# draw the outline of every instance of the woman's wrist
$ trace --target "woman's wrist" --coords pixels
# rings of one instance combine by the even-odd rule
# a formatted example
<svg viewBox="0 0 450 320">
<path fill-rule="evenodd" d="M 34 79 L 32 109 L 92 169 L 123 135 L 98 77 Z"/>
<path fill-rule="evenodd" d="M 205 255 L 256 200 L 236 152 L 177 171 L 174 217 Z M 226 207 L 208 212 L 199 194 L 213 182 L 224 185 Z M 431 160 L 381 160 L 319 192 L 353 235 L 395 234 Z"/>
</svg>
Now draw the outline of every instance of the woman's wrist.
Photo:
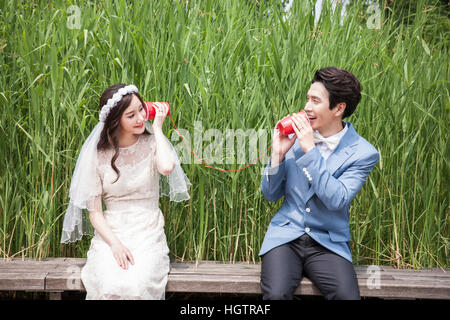
<svg viewBox="0 0 450 320">
<path fill-rule="evenodd" d="M 157 126 L 153 126 L 153 131 L 155 135 L 162 135 L 160 134 L 164 135 L 162 131 L 162 128 Z"/>
</svg>

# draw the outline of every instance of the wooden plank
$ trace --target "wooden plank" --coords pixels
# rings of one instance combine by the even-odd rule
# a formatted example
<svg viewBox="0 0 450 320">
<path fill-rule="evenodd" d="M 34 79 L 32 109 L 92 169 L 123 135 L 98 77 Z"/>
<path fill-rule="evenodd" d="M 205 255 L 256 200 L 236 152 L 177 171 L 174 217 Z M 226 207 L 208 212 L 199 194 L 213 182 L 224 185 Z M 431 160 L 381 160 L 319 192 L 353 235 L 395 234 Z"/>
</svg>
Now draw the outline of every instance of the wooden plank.
<svg viewBox="0 0 450 320">
<path fill-rule="evenodd" d="M 54 264 L 58 264 L 66 258 L 48 258 L 40 260 L 33 259 L 29 258 L 21 259 L 15 258 L 10 260 L 6 259 L 0 259 L 0 265 L 3 264 L 26 264 L 43 265 Z"/>
<path fill-rule="evenodd" d="M 228 276 L 192 274 L 188 277 L 184 275 L 174 274 L 169 274 L 169 278 L 166 290 L 168 292 L 198 292 L 221 293 L 261 293 L 260 280 L 259 276 L 240 276 L 236 275 Z M 311 294 L 320 295 L 319 291 L 307 278 L 303 279 L 300 287 L 296 290 L 296 294 Z"/>
<path fill-rule="evenodd" d="M 373 272 L 368 271 L 369 267 L 378 267 L 379 272 L 385 274 L 405 274 L 413 276 L 438 277 L 443 277 L 450 278 L 450 274 L 449 269 L 445 270 L 434 268 L 424 269 L 420 270 L 406 269 L 401 269 L 389 268 L 378 266 L 355 266 L 355 272 L 358 274 L 368 274 Z"/>
<path fill-rule="evenodd" d="M 229 275 L 258 275 L 259 277 L 260 271 L 258 270 L 248 270 L 244 271 L 236 270 L 231 270 L 228 268 L 214 270 L 201 268 L 197 269 L 193 268 L 187 269 L 180 269 L 172 267 L 170 273 L 180 275 L 184 274 L 187 276 L 191 274 L 207 274 L 214 275 L 212 274 Z M 410 275 L 406 273 L 402 273 L 398 274 L 394 273 L 388 273 L 380 272 L 379 276 L 380 280 L 409 279 L 413 280 L 436 281 L 449 281 L 450 277 L 437 275 L 428 276 L 426 275 Z M 361 274 L 357 274 L 358 279 L 368 279 L 373 277 L 373 274 L 367 274 L 363 273 Z"/>
<path fill-rule="evenodd" d="M 260 272 L 260 264 L 246 264 L 242 263 L 236 264 L 226 264 L 210 263 L 202 261 L 198 263 L 185 263 L 175 262 L 171 263 L 171 268 L 180 271 L 184 270 L 185 271 L 197 270 L 212 271 L 222 271 L 226 270 L 228 272 Z"/>
<path fill-rule="evenodd" d="M 197 262 L 179 262 L 181 261 L 172 262 L 172 266 L 179 268 L 215 268 L 220 269 L 224 267 L 228 268 L 247 269 L 260 269 L 260 263 L 253 263 L 239 262 L 231 263 L 227 262 L 223 263 L 218 261 L 204 261 L 202 260 Z M 16 264 L 21 264 L 28 265 L 32 264 L 37 265 L 58 265 L 77 264 L 84 265 L 86 262 L 86 258 L 49 258 L 38 260 L 27 258 L 23 260 L 15 258 L 11 260 L 4 259 L 0 259 L 0 268 L 3 264 L 7 265 Z M 384 266 L 376 266 L 381 272 L 389 272 L 402 273 L 400 272 L 421 274 L 430 273 L 436 273 L 450 276 L 450 269 L 430 268 L 425 268 L 417 270 L 413 269 L 398 269 L 391 266 Z M 355 265 L 354 267 L 356 272 L 366 273 L 367 269 L 374 266 L 363 265 Z"/>
<path fill-rule="evenodd" d="M 202 270 L 186 270 L 180 271 L 175 269 L 171 269 L 170 274 L 189 277 L 189 276 L 196 275 L 210 275 L 225 276 L 242 275 L 260 277 L 260 272 L 255 272 L 241 273 L 233 271 L 227 270 L 220 271 Z M 380 281 L 389 280 L 394 280 L 394 277 L 391 275 L 387 275 L 381 274 L 380 277 Z M 369 279 L 369 275 L 361 275 L 363 276 L 358 276 L 358 279 L 367 280 Z"/>
<path fill-rule="evenodd" d="M 399 281 L 409 282 L 413 283 L 418 282 L 432 283 L 438 286 L 443 286 L 447 285 L 448 286 L 450 282 L 449 279 L 433 277 L 434 278 L 416 277 L 409 277 L 406 275 L 392 275 L 394 281 L 401 282 Z"/>
<path fill-rule="evenodd" d="M 75 272 L 52 272 L 48 274 L 45 280 L 45 290 L 48 291 L 60 290 L 63 291 L 86 291 L 86 290 L 81 280 L 81 276 L 80 272 L 73 271 Z"/>
<path fill-rule="evenodd" d="M 197 264 L 193 263 L 182 263 L 176 262 L 171 265 L 173 269 L 179 272 L 183 270 L 190 273 L 192 270 L 196 270 L 208 272 L 212 272 L 217 270 L 221 273 L 223 269 L 227 273 L 239 272 L 240 273 L 247 272 L 251 273 L 253 271 L 260 272 L 260 264 L 248 264 L 244 263 L 228 264 L 222 264 L 203 262 L 203 261 Z M 437 277 L 450 278 L 450 273 L 439 269 L 429 270 L 416 270 L 400 269 L 388 268 L 390 269 L 380 268 L 380 274 L 384 274 L 388 275 L 395 274 L 403 274 L 421 277 L 423 276 L 428 277 Z M 369 276 L 373 273 L 368 271 L 368 266 L 356 266 L 355 270 L 358 276 Z"/>
<path fill-rule="evenodd" d="M 234 275 L 232 276 L 195 274 L 191 274 L 187 277 L 183 274 L 171 274 L 169 276 L 169 282 L 167 291 L 192 292 L 240 293 L 260 293 L 260 280 L 259 275 L 253 276 Z M 57 273 L 49 273 L 46 279 L 46 291 L 57 290 L 79 290 L 86 291 L 79 278 L 79 274 Z M 314 287 L 309 279 L 304 278 L 297 294 L 320 294 L 320 292 Z"/>
<path fill-rule="evenodd" d="M 47 274 L 46 272 L 30 273 L 29 272 L 25 273 L 0 273 L 0 290 L 18 290 L 22 291 L 29 290 L 43 290 L 45 286 L 45 278 Z"/>
<path fill-rule="evenodd" d="M 361 296 L 388 298 L 411 298 L 434 299 L 450 299 L 450 287 L 446 286 L 436 286 L 432 283 L 418 282 L 406 282 L 393 281 L 389 282 L 381 282 L 379 289 L 375 288 L 371 289 L 363 283 L 359 282 Z"/>
<path fill-rule="evenodd" d="M 27 272 L 28 270 L 32 270 L 42 272 L 62 271 L 69 270 L 70 273 L 71 270 L 76 268 L 81 269 L 85 264 L 87 259 L 79 258 L 50 258 L 44 261 L 45 260 L 40 261 L 32 260 L 25 261 L 17 260 L 9 261 L 5 262 L 0 260 L 0 272 L 2 273 L 13 272 L 11 273 Z"/>
<path fill-rule="evenodd" d="M 62 292 L 50 292 L 49 300 L 62 300 Z"/>
<path fill-rule="evenodd" d="M 450 270 L 449 269 L 435 268 L 437 267 L 429 268 L 416 269 L 406 268 L 397 268 L 392 266 L 382 265 L 354 265 L 355 270 L 364 270 L 370 267 L 376 267 L 380 269 L 382 271 L 393 271 L 391 270 L 398 271 L 404 271 L 411 272 L 409 271 L 420 272 L 432 272 L 436 271 L 441 272 L 449 272 Z"/>
<path fill-rule="evenodd" d="M 71 264 L 75 263 L 78 264 L 82 264 L 84 265 L 86 263 L 87 259 L 85 258 L 64 258 L 64 263 L 68 263 Z"/>
<path fill-rule="evenodd" d="M 223 293 L 261 293 L 259 281 L 259 277 L 241 276 L 228 276 L 224 277 L 215 275 L 209 275 L 193 274 L 188 277 L 184 275 L 176 275 L 170 274 L 168 284 L 166 288 L 167 292 L 200 292 Z M 365 281 L 360 281 L 359 286 L 360 286 L 361 296 L 374 297 L 399 298 L 418 298 L 449 299 L 450 295 L 450 287 L 434 287 L 433 284 L 422 282 L 407 283 L 391 282 L 381 282 L 381 289 L 371 289 L 367 287 Z M 46 291 L 57 290 L 73 290 L 86 291 L 81 281 L 73 274 L 62 273 L 58 274 L 49 275 L 46 281 Z M 318 289 L 305 277 L 295 294 L 299 295 L 320 295 Z M 72 282 L 69 287 L 67 281 L 71 276 L 79 282 Z"/>
<path fill-rule="evenodd" d="M 214 269 L 200 268 L 180 269 L 171 267 L 171 268 L 170 272 L 176 274 L 187 274 L 185 275 L 194 274 L 211 274 L 232 275 L 255 275 L 260 274 L 260 270 L 259 269 L 255 270 L 251 270 L 247 269 L 243 270 L 235 270 L 228 268 L 225 267 L 221 269 Z"/>
<path fill-rule="evenodd" d="M 216 270 L 223 273 L 232 274 L 235 272 L 244 273 L 260 272 L 260 264 L 251 264 L 243 262 L 231 263 L 222 263 L 214 261 L 200 261 L 197 263 L 175 262 L 171 264 L 173 271 L 185 270 L 190 273 L 192 269 L 212 273 Z M 25 268 L 35 268 L 36 265 L 40 267 L 44 265 L 50 269 L 54 266 L 61 270 L 68 266 L 75 265 L 82 268 L 86 262 L 86 258 L 50 258 L 39 261 L 28 259 L 23 260 L 15 259 L 5 263 L 4 260 L 0 260 L 0 269 L 13 269 L 22 265 Z M 450 272 L 435 268 L 418 270 L 402 269 L 397 269 L 387 266 L 378 266 L 381 275 L 392 274 L 405 274 L 412 277 L 421 277 L 450 278 Z M 364 277 L 372 274 L 366 270 L 371 266 L 355 266 L 355 270 L 358 276 Z"/>
<path fill-rule="evenodd" d="M 0 266 L 0 273 L 25 273 L 30 272 L 32 273 L 47 272 L 51 271 L 56 270 L 57 266 L 56 265 L 50 266 L 42 266 L 28 265 L 30 266 L 24 265 L 17 265 L 13 266 Z"/>
<path fill-rule="evenodd" d="M 212 275 L 219 275 L 223 276 L 228 275 L 252 275 L 259 278 L 260 276 L 260 265 L 255 265 L 248 267 L 243 270 L 240 269 L 240 266 L 236 266 L 230 267 L 230 265 L 223 265 L 219 268 L 213 268 L 209 265 L 199 265 L 198 267 L 190 266 L 183 266 L 182 265 L 180 269 L 179 266 L 172 264 L 172 267 L 170 273 L 176 275 L 181 275 L 190 276 L 195 274 Z M 387 275 L 380 273 L 380 280 L 393 280 L 393 277 L 391 275 Z M 368 279 L 371 275 L 369 274 L 363 274 L 357 278 Z"/>
<path fill-rule="evenodd" d="M 381 284 L 381 289 L 370 289 L 374 287 L 366 282 L 373 276 L 373 272 L 368 272 L 370 266 L 359 266 L 355 269 L 358 277 L 362 296 L 386 297 L 407 298 L 439 298 L 450 299 L 450 294 L 446 288 L 436 280 L 442 279 L 444 284 L 448 284 L 450 273 L 440 269 L 416 270 L 397 269 L 390 267 L 379 267 L 379 280 Z M 260 293 L 259 280 L 260 268 L 260 264 L 220 264 L 213 262 L 201 262 L 196 265 L 192 264 L 180 263 L 172 264 L 171 274 L 175 276 L 188 276 L 199 275 L 198 282 L 202 281 L 200 274 L 212 275 L 217 274 L 223 275 L 244 274 L 249 275 L 254 274 L 253 284 L 257 283 L 257 287 L 253 286 L 242 290 Z M 305 277 L 301 284 L 294 294 L 320 294 L 316 287 Z M 201 283 L 197 283 L 195 291 L 201 292 L 202 288 Z M 191 284 L 187 282 L 185 290 L 192 289 Z M 207 285 L 217 285 L 213 282 L 208 281 Z M 183 281 L 174 276 L 173 281 Z M 213 288 L 207 288 L 203 290 L 213 291 Z M 170 291 L 171 286 L 169 281 L 168 291 Z M 225 290 L 221 286 L 220 290 Z"/>
<path fill-rule="evenodd" d="M 32 269 L 45 270 L 49 270 L 53 269 L 59 265 L 60 261 L 56 261 L 52 259 L 45 259 L 40 261 L 31 259 L 25 259 L 24 261 L 20 259 L 14 259 L 10 261 L 4 259 L 0 259 L 0 271 L 6 270 L 23 269 Z"/>
<path fill-rule="evenodd" d="M 227 293 L 261 293 L 260 282 L 260 264 L 240 262 L 236 263 L 224 263 L 213 261 L 198 261 L 197 263 L 177 262 L 171 263 L 167 292 L 204 292 Z M 448 269 L 444 270 L 435 268 L 420 270 L 397 269 L 389 266 L 378 266 L 374 269 L 376 273 L 370 272 L 371 266 L 355 266 L 361 292 L 361 296 L 395 298 L 417 298 L 450 299 L 450 273 Z M 0 260 L 0 290 L 29 290 L 62 291 L 69 290 L 86 291 L 80 279 L 80 272 L 86 262 L 86 258 L 50 258 L 40 261 L 29 259 L 13 259 L 12 261 Z M 304 278 L 294 294 L 309 295 L 320 295 L 320 293 L 308 278 Z M 374 284 L 372 280 L 374 276 L 378 277 L 380 289 L 373 289 Z"/>
<path fill-rule="evenodd" d="M 85 263 L 87 259 L 83 258 L 48 258 L 40 260 L 39 260 L 27 258 L 23 260 L 21 259 L 14 259 L 10 260 L 6 259 L 0 259 L 0 266 L 5 265 L 22 265 L 20 264 L 27 265 L 58 265 L 66 263 L 70 264 L 75 262 L 76 261 Z"/>
<path fill-rule="evenodd" d="M 254 293 L 260 292 L 260 288 L 259 279 L 254 277 L 242 276 L 230 276 L 222 277 L 214 275 L 192 275 L 188 277 L 184 275 L 175 275 L 169 274 L 168 284 L 166 288 L 167 292 L 200 292 L 223 293 Z"/>
</svg>

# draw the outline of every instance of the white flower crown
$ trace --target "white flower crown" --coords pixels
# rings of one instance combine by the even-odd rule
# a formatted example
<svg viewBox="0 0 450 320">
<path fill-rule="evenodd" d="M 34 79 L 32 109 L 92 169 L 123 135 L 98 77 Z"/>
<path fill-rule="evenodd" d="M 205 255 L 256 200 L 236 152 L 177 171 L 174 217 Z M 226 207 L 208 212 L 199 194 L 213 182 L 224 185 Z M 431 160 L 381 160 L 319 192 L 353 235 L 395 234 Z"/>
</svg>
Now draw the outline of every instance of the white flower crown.
<svg viewBox="0 0 450 320">
<path fill-rule="evenodd" d="M 124 87 L 119 89 L 107 102 L 101 109 L 99 117 L 100 122 L 105 122 L 109 114 L 111 109 L 114 108 L 124 95 L 132 93 L 137 93 L 138 91 L 137 87 L 134 85 L 128 85 Z"/>
</svg>

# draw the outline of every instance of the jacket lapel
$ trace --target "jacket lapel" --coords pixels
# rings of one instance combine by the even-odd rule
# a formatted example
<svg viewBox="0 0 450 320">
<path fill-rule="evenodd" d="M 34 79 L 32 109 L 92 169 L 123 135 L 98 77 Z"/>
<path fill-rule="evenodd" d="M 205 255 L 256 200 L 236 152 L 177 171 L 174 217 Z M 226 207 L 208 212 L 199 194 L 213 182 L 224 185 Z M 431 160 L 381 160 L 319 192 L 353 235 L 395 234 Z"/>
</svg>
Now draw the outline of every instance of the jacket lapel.
<svg viewBox="0 0 450 320">
<path fill-rule="evenodd" d="M 354 152 L 353 147 L 356 143 L 359 137 L 350 122 L 346 122 L 348 129 L 346 133 L 342 138 L 339 143 L 336 149 L 329 156 L 326 161 L 327 166 L 327 170 L 333 175 L 341 166 Z"/>
<path fill-rule="evenodd" d="M 346 122 L 348 129 L 344 136 L 341 139 L 336 149 L 329 156 L 326 161 L 326 167 L 332 176 L 341 166 L 354 152 L 353 147 L 356 143 L 358 139 L 358 135 L 354 129 L 351 123 Z M 306 196 L 305 203 L 313 196 L 315 192 L 310 183 L 308 181 L 309 189 Z"/>
</svg>

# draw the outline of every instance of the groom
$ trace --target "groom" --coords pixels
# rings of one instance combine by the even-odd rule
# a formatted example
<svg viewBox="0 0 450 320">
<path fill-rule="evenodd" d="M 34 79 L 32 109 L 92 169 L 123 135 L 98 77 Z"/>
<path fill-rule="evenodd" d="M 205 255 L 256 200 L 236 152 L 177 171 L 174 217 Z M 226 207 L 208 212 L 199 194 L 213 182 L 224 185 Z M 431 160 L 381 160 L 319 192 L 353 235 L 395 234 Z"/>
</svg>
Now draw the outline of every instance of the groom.
<svg viewBox="0 0 450 320">
<path fill-rule="evenodd" d="M 376 149 L 356 132 L 351 123 L 341 121 L 353 113 L 361 98 L 361 86 L 357 78 L 350 72 L 333 67 L 329 67 L 316 71 L 307 95 L 305 110 L 310 122 L 301 116 L 293 115 L 293 126 L 295 133 L 288 137 L 281 134 L 276 126 L 274 130 L 273 151 L 262 180 L 261 189 L 267 201 L 276 201 L 284 196 L 283 204 L 270 223 L 259 254 L 262 258 L 261 285 L 264 299 L 291 299 L 303 276 L 307 276 L 327 299 L 360 299 L 359 289 L 350 251 L 349 208 L 352 201 L 360 190 L 370 172 L 379 159 L 379 155 Z"/>
</svg>

